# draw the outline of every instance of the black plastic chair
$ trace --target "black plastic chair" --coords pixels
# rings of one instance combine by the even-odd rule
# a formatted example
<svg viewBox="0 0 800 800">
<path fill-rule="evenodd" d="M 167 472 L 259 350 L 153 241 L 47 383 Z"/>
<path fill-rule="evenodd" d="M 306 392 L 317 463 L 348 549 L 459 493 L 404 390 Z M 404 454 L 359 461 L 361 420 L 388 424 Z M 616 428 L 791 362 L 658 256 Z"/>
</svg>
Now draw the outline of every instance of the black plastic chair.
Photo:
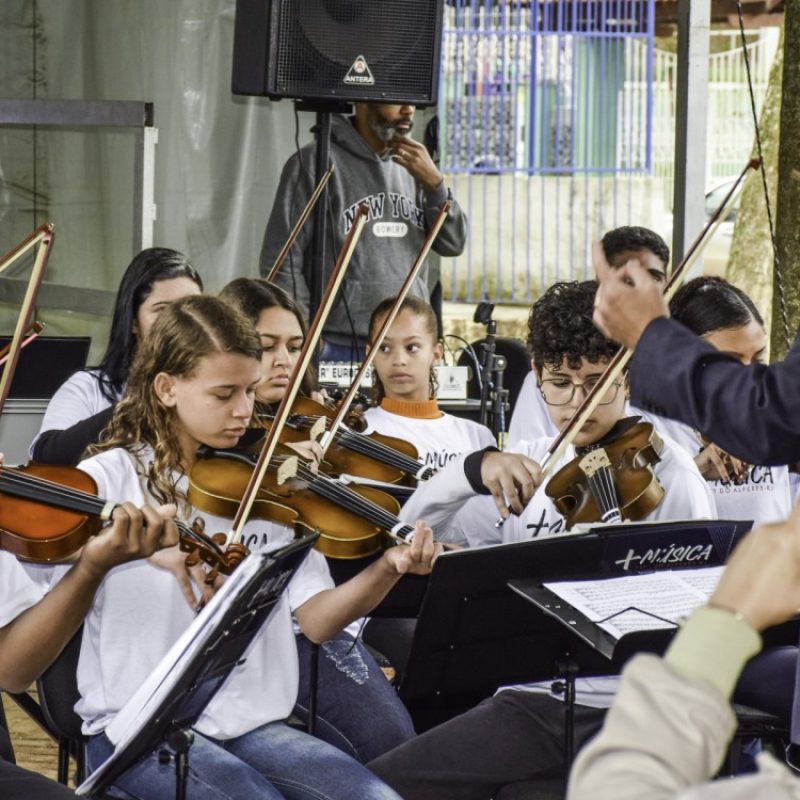
<svg viewBox="0 0 800 800">
<path fill-rule="evenodd" d="M 729 747 L 727 755 L 719 774 L 725 776 L 733 776 L 739 773 L 743 747 L 748 740 L 760 739 L 763 745 L 771 748 L 779 760 L 785 757 L 785 751 L 790 742 L 790 730 L 785 721 L 778 717 L 755 708 L 735 703 L 733 707 L 737 720 L 737 728 Z"/>
<path fill-rule="evenodd" d="M 69 757 L 75 758 L 77 767 L 77 782 L 79 783 L 86 777 L 85 739 L 81 730 L 81 717 L 75 712 L 74 707 L 80 696 L 77 684 L 77 668 L 81 645 L 82 627 L 73 637 L 56 660 L 42 675 L 37 682 L 39 701 L 45 722 L 58 741 L 58 781 L 66 785 L 69 778 Z"/>
<path fill-rule="evenodd" d="M 530 355 L 524 342 L 515 338 L 505 337 L 496 337 L 495 353 L 506 358 L 507 364 L 503 377 L 503 386 L 509 391 L 509 420 L 524 381 L 531 368 L 530 363 Z M 469 366 L 473 369 L 468 385 L 468 398 L 480 398 L 480 385 L 478 377 L 475 373 L 475 363 L 469 354 L 463 351 L 459 355 L 458 366 Z M 480 363 L 482 356 L 482 345 L 486 342 L 485 338 L 470 343 Z"/>
<path fill-rule="evenodd" d="M 0 759 L 14 763 L 15 759 L 13 749 L 8 732 L 8 727 L 2 701 L 0 697 Z"/>
</svg>

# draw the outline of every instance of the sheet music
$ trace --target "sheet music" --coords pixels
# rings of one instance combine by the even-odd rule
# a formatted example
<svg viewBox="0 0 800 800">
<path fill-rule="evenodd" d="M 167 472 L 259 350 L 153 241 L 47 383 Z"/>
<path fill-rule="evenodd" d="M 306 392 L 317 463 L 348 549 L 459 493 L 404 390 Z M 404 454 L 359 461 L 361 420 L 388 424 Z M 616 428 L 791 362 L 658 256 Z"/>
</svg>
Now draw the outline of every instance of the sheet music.
<svg viewBox="0 0 800 800">
<path fill-rule="evenodd" d="M 617 639 L 630 632 L 671 627 L 709 599 L 720 577 L 723 567 L 712 567 L 703 569 L 664 571 L 648 574 L 598 580 L 545 583 L 545 587 Z"/>
</svg>

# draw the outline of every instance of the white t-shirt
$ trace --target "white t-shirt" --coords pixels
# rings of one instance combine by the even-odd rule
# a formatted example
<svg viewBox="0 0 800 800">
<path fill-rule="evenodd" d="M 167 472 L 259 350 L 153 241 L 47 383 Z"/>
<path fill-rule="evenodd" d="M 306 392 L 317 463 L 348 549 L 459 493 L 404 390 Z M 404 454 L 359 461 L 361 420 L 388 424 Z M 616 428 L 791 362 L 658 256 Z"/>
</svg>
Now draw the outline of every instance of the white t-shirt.
<svg viewBox="0 0 800 800">
<path fill-rule="evenodd" d="M 15 556 L 5 551 L 0 551 L 0 628 L 4 627 L 26 610 L 37 603 L 45 595 L 47 587 L 41 583 L 37 583 L 29 576 Z"/>
<path fill-rule="evenodd" d="M 441 417 L 423 419 L 404 416 L 387 411 L 380 407 L 374 407 L 367 410 L 364 415 L 368 427 L 366 433 L 374 432 L 408 441 L 417 449 L 419 462 L 436 470 L 443 467 L 461 453 L 474 451 L 496 444 L 493 434 L 487 427 L 474 421 L 444 413 Z"/>
<path fill-rule="evenodd" d="M 492 496 L 474 494 L 464 474 L 463 463 L 465 457 L 461 457 L 416 490 L 403 507 L 401 516 L 404 520 L 425 519 L 434 530 L 445 522 L 448 532 L 462 537 L 472 547 L 499 544 L 567 533 L 564 519 L 541 486 L 520 516 L 510 516 L 500 528 L 495 527 L 498 512 Z M 714 504 L 709 489 L 690 456 L 665 436 L 661 459 L 654 467 L 654 473 L 665 491 L 663 500 L 645 519 L 654 521 L 680 519 L 716 518 Z M 511 449 L 541 463 L 552 440 L 547 436 L 534 442 L 521 442 Z M 554 473 L 575 457 L 574 447 L 570 447 L 554 468 Z"/>
<path fill-rule="evenodd" d="M 184 599 L 173 575 L 142 560 L 114 568 L 102 582 L 86 621 L 78 669 L 78 684 L 82 696 L 75 709 L 84 718 L 83 732 L 90 735 L 102 731 L 193 619 L 193 612 Z M 295 702 L 298 688 L 298 660 L 291 613 L 318 592 L 334 587 L 323 555 L 312 550 L 289 584 L 270 622 L 257 635 L 246 655 L 246 662 L 234 670 L 194 726 L 203 734 L 220 739 L 234 738 L 271 721 L 287 718 Z M 97 481 L 99 496 L 112 501 L 128 500 L 137 505 L 155 501 L 145 495 L 133 455 L 122 449 L 114 449 L 89 458 L 78 465 Z M 245 527 L 245 539 L 256 545 L 264 543 L 263 549 L 274 549 L 293 541 L 292 530 L 256 519 Z M 229 530 L 230 522 L 196 511 L 191 517 L 202 517 L 207 533 Z M 143 463 L 147 463 L 149 452 L 143 452 Z"/>
<path fill-rule="evenodd" d="M 550 417 L 547 406 L 538 387 L 536 375 L 532 370 L 525 378 L 514 407 L 508 433 L 507 449 L 513 448 L 516 443 L 522 441 L 534 441 L 538 439 L 548 437 L 552 440 L 557 436 L 558 430 Z"/>
<path fill-rule="evenodd" d="M 32 456 L 34 444 L 43 433 L 50 430 L 63 430 L 108 408 L 112 404 L 100 390 L 99 371 L 94 370 L 76 372 L 58 389 L 49 402 L 38 434 L 34 439 L 29 449 L 29 455 Z"/>
<path fill-rule="evenodd" d="M 785 520 L 791 512 L 793 501 L 793 488 L 787 466 L 753 466 L 742 484 L 727 484 L 720 480 L 706 481 L 714 499 L 718 519 L 752 520 L 755 527 L 761 524 Z M 693 458 L 702 450 L 702 444 L 695 431 L 684 423 L 636 410 L 636 412 L 652 423 L 661 434 L 669 437 L 686 451 Z"/>
</svg>

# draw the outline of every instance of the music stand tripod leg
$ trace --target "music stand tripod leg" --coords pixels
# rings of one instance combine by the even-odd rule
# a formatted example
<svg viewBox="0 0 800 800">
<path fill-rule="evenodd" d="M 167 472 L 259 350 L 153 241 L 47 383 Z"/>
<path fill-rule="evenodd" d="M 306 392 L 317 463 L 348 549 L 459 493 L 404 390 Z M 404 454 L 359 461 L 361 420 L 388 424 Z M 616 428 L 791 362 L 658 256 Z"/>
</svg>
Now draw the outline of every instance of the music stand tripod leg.
<svg viewBox="0 0 800 800">
<path fill-rule="evenodd" d="M 318 697 L 319 679 L 319 669 L 320 647 L 318 643 L 312 643 L 311 649 L 310 660 L 309 695 L 309 715 L 307 723 L 307 733 L 311 735 L 315 735 L 316 726 Z"/>
<path fill-rule="evenodd" d="M 574 757 L 575 744 L 574 739 L 574 715 L 576 694 L 575 683 L 579 665 L 572 659 L 568 657 L 564 660 L 558 662 L 559 676 L 563 681 L 565 713 L 564 745 L 565 775 L 569 774 Z"/>
<path fill-rule="evenodd" d="M 187 800 L 187 786 L 189 766 L 188 753 L 194 741 L 194 733 L 189 729 L 176 729 L 166 739 L 167 744 L 172 748 L 174 754 L 166 750 L 159 751 L 159 761 L 163 764 L 168 764 L 174 757 L 176 778 L 176 800 Z"/>
</svg>

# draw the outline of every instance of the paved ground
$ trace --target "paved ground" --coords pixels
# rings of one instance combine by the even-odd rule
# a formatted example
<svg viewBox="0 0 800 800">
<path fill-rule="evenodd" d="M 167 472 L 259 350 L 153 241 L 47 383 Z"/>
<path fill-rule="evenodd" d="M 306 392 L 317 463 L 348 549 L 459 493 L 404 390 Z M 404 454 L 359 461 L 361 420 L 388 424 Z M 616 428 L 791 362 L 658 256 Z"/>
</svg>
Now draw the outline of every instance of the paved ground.
<svg viewBox="0 0 800 800">
<path fill-rule="evenodd" d="M 15 751 L 17 762 L 20 766 L 43 774 L 55 780 L 57 772 L 57 747 L 54 741 L 48 736 L 7 696 L 3 695 L 3 703 L 10 728 L 12 743 Z"/>
</svg>

